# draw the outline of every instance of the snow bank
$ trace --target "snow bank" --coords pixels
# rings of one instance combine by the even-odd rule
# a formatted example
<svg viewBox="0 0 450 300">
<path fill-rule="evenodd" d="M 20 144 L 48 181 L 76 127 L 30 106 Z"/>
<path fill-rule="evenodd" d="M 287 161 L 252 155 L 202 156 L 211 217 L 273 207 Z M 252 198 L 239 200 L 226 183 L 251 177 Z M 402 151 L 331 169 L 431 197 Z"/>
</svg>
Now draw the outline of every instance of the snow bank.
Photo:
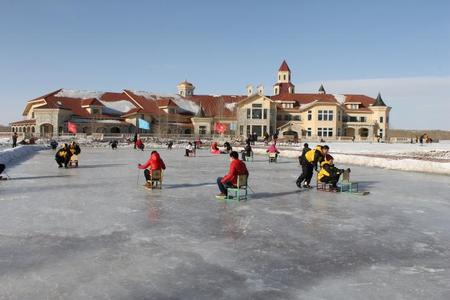
<svg viewBox="0 0 450 300">
<path fill-rule="evenodd" d="M 24 146 L 19 146 L 15 148 L 6 149 L 2 151 L 0 151 L 0 163 L 4 164 L 9 165 L 13 163 L 17 163 L 25 159 L 36 152 L 41 150 L 46 149 L 46 147 L 41 145 L 26 145 Z"/>
<path fill-rule="evenodd" d="M 336 165 L 349 164 L 363 166 L 384 168 L 389 169 L 396 170 L 409 171 L 430 173 L 439 174 L 450 175 L 450 162 L 439 162 L 416 159 L 401 158 L 395 157 L 391 158 L 379 157 L 372 157 L 361 155 L 341 154 L 332 152 Z M 280 149 L 280 156 L 297 159 L 301 153 L 300 150 L 286 150 Z M 254 148 L 253 150 L 255 154 L 266 154 L 266 149 Z"/>
<path fill-rule="evenodd" d="M 105 93 L 103 92 L 94 91 L 78 90 L 63 89 L 54 96 L 56 97 L 62 97 L 73 98 L 82 99 L 99 98 Z"/>
</svg>

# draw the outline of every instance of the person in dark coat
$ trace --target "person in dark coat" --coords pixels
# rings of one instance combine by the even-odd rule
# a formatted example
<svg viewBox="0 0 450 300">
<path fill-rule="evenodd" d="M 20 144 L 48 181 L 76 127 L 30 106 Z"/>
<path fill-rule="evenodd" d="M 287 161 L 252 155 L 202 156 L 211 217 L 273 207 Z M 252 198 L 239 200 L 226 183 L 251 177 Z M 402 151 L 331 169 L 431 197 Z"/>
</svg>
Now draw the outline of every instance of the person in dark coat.
<svg viewBox="0 0 450 300">
<path fill-rule="evenodd" d="M 133 139 L 134 147 L 135 150 L 137 147 L 138 135 L 136 132 Z"/>
<path fill-rule="evenodd" d="M 251 157 L 252 155 L 252 148 L 250 144 L 250 142 L 247 142 L 246 146 L 245 146 L 243 151 L 241 152 L 242 160 L 245 161 L 247 157 Z"/>
<path fill-rule="evenodd" d="M 305 148 L 304 160 L 302 159 L 303 164 L 302 167 L 302 174 L 298 178 L 296 182 L 297 186 L 301 188 L 303 182 L 303 188 L 310 188 L 310 182 L 312 178 L 314 169 L 318 172 L 318 163 L 322 162 L 327 154 L 329 149 L 327 145 L 323 146 L 318 146 L 314 149 L 306 150 Z"/>
<path fill-rule="evenodd" d="M 51 150 L 56 150 L 58 146 L 58 142 L 54 140 L 53 139 L 50 143 L 51 148 L 53 149 Z"/>
<path fill-rule="evenodd" d="M 116 140 L 114 140 L 110 142 L 110 145 L 112 150 L 116 150 L 118 146 L 118 141 Z"/>
<path fill-rule="evenodd" d="M 0 180 L 7 180 L 7 178 L 3 177 L 1 174 L 5 169 L 6 168 L 5 164 L 0 164 L 0 176 Z"/>
<path fill-rule="evenodd" d="M 232 146 L 231 145 L 228 141 L 224 143 L 225 151 L 225 153 L 231 153 L 232 149 Z"/>
<path fill-rule="evenodd" d="M 12 137 L 12 148 L 15 148 L 17 146 L 17 142 L 18 136 L 16 132 L 15 131 Z"/>
</svg>

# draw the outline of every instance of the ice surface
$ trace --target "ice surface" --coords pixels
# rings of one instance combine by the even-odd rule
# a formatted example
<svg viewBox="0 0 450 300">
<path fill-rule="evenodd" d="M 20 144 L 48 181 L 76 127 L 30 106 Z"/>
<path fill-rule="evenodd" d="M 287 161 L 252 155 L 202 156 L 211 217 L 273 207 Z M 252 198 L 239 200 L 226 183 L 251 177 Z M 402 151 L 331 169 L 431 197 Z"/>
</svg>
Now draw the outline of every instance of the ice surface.
<svg viewBox="0 0 450 300">
<path fill-rule="evenodd" d="M 0 183 L 0 299 L 448 299 L 450 295 L 450 198 L 450 182 L 448 176 L 370 168 L 352 167 L 352 177 L 361 183 L 361 188 L 372 192 L 368 197 L 314 191 L 299 191 L 294 183 L 299 171 L 297 161 L 283 158 L 276 164 L 269 164 L 264 156 L 255 156 L 255 161 L 247 163 L 251 175 L 249 183 L 254 191 L 249 201 L 238 203 L 217 201 L 213 196 L 218 192 L 214 180 L 228 170 L 227 155 L 212 155 L 206 150 L 200 150 L 197 157 L 185 158 L 182 150 L 160 151 L 167 166 L 162 190 L 149 191 L 142 188 L 143 179 L 135 165 L 144 162 L 152 149 L 142 152 L 124 148 L 118 150 L 83 148 L 78 169 L 57 169 L 52 150 L 41 151 L 31 159 L 10 169 L 8 174 L 16 179 Z"/>
<path fill-rule="evenodd" d="M 27 158 L 29 156 L 40 150 L 45 149 L 46 147 L 42 145 L 28 145 L 22 146 L 20 145 L 16 147 L 0 150 L 0 163 L 8 165 L 12 163 L 16 163 Z"/>
</svg>

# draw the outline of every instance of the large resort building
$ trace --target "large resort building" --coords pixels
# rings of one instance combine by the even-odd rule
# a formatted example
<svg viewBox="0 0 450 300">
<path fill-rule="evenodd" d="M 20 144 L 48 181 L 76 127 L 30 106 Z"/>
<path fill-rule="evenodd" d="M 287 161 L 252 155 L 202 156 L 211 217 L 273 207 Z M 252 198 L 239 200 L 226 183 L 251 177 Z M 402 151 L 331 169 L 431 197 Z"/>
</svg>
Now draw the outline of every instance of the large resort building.
<svg viewBox="0 0 450 300">
<path fill-rule="evenodd" d="M 321 85 L 317 93 L 296 93 L 294 85 L 291 81 L 291 70 L 284 60 L 277 73 L 277 79 L 270 96 L 266 94 L 263 86 L 247 85 L 245 95 L 196 95 L 194 85 L 186 81 L 181 82 L 177 87 L 179 93 L 172 95 L 163 95 L 155 93 L 126 90 L 119 92 L 95 92 L 77 91 L 61 89 L 28 101 L 23 112 L 24 120 L 11 123 L 12 131 L 29 135 L 49 137 L 68 133 L 68 122 L 75 124 L 79 133 L 91 134 L 95 133 L 112 134 L 137 132 L 138 119 L 143 119 L 150 123 L 150 130 L 144 132 L 157 135 L 181 135 L 209 136 L 216 133 L 219 124 L 226 130 L 222 134 L 243 137 L 252 134 L 262 135 L 277 133 L 280 138 L 297 138 L 309 140 L 323 140 L 346 139 L 369 140 L 379 139 L 386 140 L 388 136 L 390 107 L 386 106 L 379 93 L 376 98 L 363 95 L 348 94 L 340 95 L 326 93 L 325 88 Z"/>
</svg>

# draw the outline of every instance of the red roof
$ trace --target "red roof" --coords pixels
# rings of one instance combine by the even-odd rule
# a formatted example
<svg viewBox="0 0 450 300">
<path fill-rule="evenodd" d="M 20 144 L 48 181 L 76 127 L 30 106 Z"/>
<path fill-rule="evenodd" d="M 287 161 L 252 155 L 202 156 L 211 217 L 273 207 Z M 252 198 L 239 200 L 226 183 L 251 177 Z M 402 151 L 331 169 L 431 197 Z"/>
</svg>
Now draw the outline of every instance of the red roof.
<svg viewBox="0 0 450 300">
<path fill-rule="evenodd" d="M 228 109 L 225 104 L 236 103 L 242 100 L 247 98 L 247 96 L 239 95 L 223 95 L 219 96 L 205 95 L 193 95 L 195 96 L 190 96 L 185 99 L 187 99 L 195 102 L 200 105 L 203 110 L 205 118 L 206 117 L 220 116 L 225 117 L 231 117 L 235 115 L 233 110 Z"/>
<path fill-rule="evenodd" d="M 286 71 L 290 72 L 290 68 L 289 67 L 285 60 L 284 59 L 279 69 L 279 71 Z"/>
<path fill-rule="evenodd" d="M 134 94 L 133 92 L 128 90 L 124 90 L 127 95 L 141 108 L 143 113 L 145 113 L 157 115 L 164 115 L 166 114 L 163 110 L 159 109 L 158 105 L 157 105 L 156 101 L 149 99 L 146 98 L 146 97 Z"/>
<path fill-rule="evenodd" d="M 311 103 L 317 100 L 320 102 L 338 103 L 338 102 L 332 94 L 319 94 L 321 93 L 313 94 L 302 93 L 296 94 L 290 94 L 284 93 L 286 94 L 280 94 L 269 97 L 273 100 L 289 101 L 293 101 L 297 102 L 298 105 L 302 105 Z"/>
<path fill-rule="evenodd" d="M 26 119 L 28 120 L 24 120 L 13 122 L 11 122 L 10 125 L 34 125 L 36 124 L 36 120 L 34 119 Z"/>
<path fill-rule="evenodd" d="M 346 94 L 344 103 L 353 102 L 360 102 L 361 104 L 360 108 L 367 108 L 371 105 L 376 101 L 376 99 L 363 95 L 354 95 Z"/>
<path fill-rule="evenodd" d="M 100 100 L 105 101 L 109 101 L 111 102 L 125 100 L 130 101 L 130 98 L 123 92 L 118 93 L 114 92 L 105 92 L 100 98 Z"/>
<path fill-rule="evenodd" d="M 81 106 L 105 106 L 96 98 L 88 98 L 90 99 L 85 99 L 81 100 Z"/>
</svg>

